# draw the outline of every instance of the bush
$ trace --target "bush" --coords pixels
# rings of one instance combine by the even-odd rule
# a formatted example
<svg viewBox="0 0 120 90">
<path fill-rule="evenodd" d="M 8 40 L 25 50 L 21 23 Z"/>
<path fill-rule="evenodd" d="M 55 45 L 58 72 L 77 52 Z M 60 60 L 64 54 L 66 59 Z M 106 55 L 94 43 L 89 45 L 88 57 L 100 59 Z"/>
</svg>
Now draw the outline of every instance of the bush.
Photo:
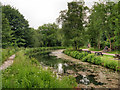
<svg viewBox="0 0 120 90">
<path fill-rule="evenodd" d="M 72 57 L 77 59 L 81 59 L 89 54 L 85 52 L 81 52 L 81 53 L 78 51 L 69 50 L 65 50 L 65 51 L 62 52 L 68 55 L 68 56 L 72 56 Z"/>
<path fill-rule="evenodd" d="M 117 70 L 118 65 L 118 61 L 112 60 L 107 61 L 109 60 L 103 60 L 105 61 L 101 61 L 103 62 L 105 67 L 110 68 L 116 70 Z"/>
<path fill-rule="evenodd" d="M 73 57 L 74 58 L 78 59 L 84 62 L 88 62 L 91 63 L 98 65 L 102 65 L 106 67 L 111 69 L 118 70 L 120 71 L 120 66 L 118 62 L 119 61 L 113 60 L 109 60 L 109 58 L 97 56 L 93 55 L 95 54 L 90 54 L 83 52 L 79 53 L 81 52 L 69 50 L 65 50 L 64 53 Z"/>
<path fill-rule="evenodd" d="M 36 48 L 26 48 L 25 52 L 26 50 L 25 54 L 28 55 L 30 55 L 43 54 L 49 53 L 48 49 L 49 50 L 53 50 L 60 49 L 64 49 L 64 47 L 40 47 Z"/>
</svg>

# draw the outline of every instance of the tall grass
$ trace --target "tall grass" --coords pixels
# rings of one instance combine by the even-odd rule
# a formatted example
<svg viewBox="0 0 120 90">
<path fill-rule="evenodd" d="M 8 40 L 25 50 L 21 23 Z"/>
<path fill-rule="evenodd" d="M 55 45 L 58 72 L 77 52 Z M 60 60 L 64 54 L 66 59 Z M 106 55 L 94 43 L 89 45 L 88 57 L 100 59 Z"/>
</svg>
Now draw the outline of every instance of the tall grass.
<svg viewBox="0 0 120 90">
<path fill-rule="evenodd" d="M 12 55 L 19 51 L 21 49 L 19 48 L 8 48 L 6 49 L 2 49 L 2 63 L 1 64 L 5 61 Z"/>
<path fill-rule="evenodd" d="M 50 70 L 45 70 L 39 65 L 38 61 L 34 58 L 29 58 L 29 56 L 27 55 L 25 55 L 25 51 L 23 50 L 21 51 L 19 51 L 16 55 L 13 65 L 4 71 L 2 77 L 3 75 L 2 82 L 3 83 L 2 86 L 4 88 L 72 88 L 76 86 L 75 78 L 71 77 L 72 76 L 67 77 L 63 77 L 61 80 L 54 75 Z"/>
<path fill-rule="evenodd" d="M 26 49 L 26 53 L 29 52 L 29 54 L 34 54 L 32 53 L 37 54 L 36 52 L 39 52 L 39 54 L 43 54 L 45 53 L 44 51 L 51 50 L 60 49 L 64 49 L 64 47 L 45 47 L 31 48 L 21 48 L 15 47 L 17 48 L 9 47 L 11 48 L 2 49 L 2 63 L 0 63 L 0 65 L 5 61 L 12 55 L 19 51 L 19 50 Z M 40 53 L 40 51 L 43 51 L 43 52 Z M 47 53 L 49 52 L 45 52 Z"/>
</svg>

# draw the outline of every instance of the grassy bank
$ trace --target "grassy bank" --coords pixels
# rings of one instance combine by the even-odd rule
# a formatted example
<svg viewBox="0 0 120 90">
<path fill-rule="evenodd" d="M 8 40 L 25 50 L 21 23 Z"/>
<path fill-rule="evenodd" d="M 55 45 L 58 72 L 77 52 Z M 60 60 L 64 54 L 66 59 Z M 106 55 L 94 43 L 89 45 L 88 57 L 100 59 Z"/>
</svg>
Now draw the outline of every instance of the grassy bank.
<svg viewBox="0 0 120 90">
<path fill-rule="evenodd" d="M 19 51 L 16 55 L 13 65 L 4 71 L 2 77 L 3 75 L 2 82 L 3 83 L 2 86 L 4 88 L 72 88 L 76 86 L 75 78 L 71 77 L 72 76 L 67 77 L 63 77 L 61 80 L 56 77 L 56 75 L 55 75 L 49 70 L 45 70 L 39 65 L 38 61 L 34 58 L 29 58 L 29 55 L 26 55 L 24 50 L 20 50 L 22 51 Z M 27 52 L 28 54 L 28 51 Z"/>
<path fill-rule="evenodd" d="M 80 60 L 86 62 L 92 63 L 97 65 L 101 65 L 108 68 L 115 70 L 119 70 L 120 72 L 120 64 L 119 66 L 120 63 L 118 63 L 118 60 L 114 60 L 114 58 L 110 56 L 105 55 L 103 56 L 96 56 L 93 54 L 89 54 L 85 52 L 74 51 L 70 50 L 65 50 L 64 53 L 72 57 Z"/>
<path fill-rule="evenodd" d="M 5 62 L 3 61 L 6 61 L 10 56 L 14 54 L 20 50 L 20 48 L 8 48 L 6 49 L 2 49 L 2 63 L 1 64 Z"/>
<path fill-rule="evenodd" d="M 30 57 L 30 55 L 43 54 L 49 53 L 48 49 L 49 50 L 53 50 L 60 49 L 65 49 L 65 47 L 40 47 L 36 48 L 26 48 L 26 50 L 25 50 L 27 55 L 29 55 Z"/>
<path fill-rule="evenodd" d="M 107 52 L 105 53 L 116 54 L 120 54 L 120 51 L 116 50 L 114 51 Z M 97 49 L 93 48 L 89 48 L 90 51 L 102 51 L 104 49 L 100 49 L 96 48 Z"/>
<path fill-rule="evenodd" d="M 0 63 L 0 66 L 3 62 L 4 64 L 4 60 L 5 61 L 12 55 L 19 51 L 19 50 L 26 49 L 26 52 L 29 52 L 29 54 L 34 54 L 32 53 L 37 54 L 36 52 L 38 52 L 43 51 L 43 55 L 44 53 L 44 51 L 51 50 L 62 49 L 64 49 L 64 47 L 45 47 L 31 48 L 17 48 L 19 47 L 13 48 L 14 47 L 10 48 L 2 49 L 2 63 Z M 38 54 L 42 54 L 42 52 L 40 53 Z"/>
</svg>

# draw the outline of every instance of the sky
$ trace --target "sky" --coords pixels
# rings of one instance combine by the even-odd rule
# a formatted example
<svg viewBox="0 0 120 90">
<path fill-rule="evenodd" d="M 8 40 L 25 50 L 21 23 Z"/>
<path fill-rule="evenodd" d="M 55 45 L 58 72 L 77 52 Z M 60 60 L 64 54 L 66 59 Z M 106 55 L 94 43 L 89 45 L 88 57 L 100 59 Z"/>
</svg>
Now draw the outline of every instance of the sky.
<svg viewBox="0 0 120 90">
<path fill-rule="evenodd" d="M 56 18 L 58 18 L 60 14 L 58 13 L 62 10 L 68 9 L 67 8 L 67 2 L 70 2 L 74 0 L 0 0 L 0 1 L 2 4 L 3 5 L 10 5 L 14 7 L 19 10 L 20 13 L 24 16 L 26 20 L 28 20 L 30 27 L 32 27 L 36 29 L 40 26 L 44 24 L 52 23 L 56 21 Z M 98 0 L 83 0 L 85 1 L 85 5 L 88 5 L 86 6 L 90 7 L 95 3 L 93 2 L 98 2 Z"/>
</svg>

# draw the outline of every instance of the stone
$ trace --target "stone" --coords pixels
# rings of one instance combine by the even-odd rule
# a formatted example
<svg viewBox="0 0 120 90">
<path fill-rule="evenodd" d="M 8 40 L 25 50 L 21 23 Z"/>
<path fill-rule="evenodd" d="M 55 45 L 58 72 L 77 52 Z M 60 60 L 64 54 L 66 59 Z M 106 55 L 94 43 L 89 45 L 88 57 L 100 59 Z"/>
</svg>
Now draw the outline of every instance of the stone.
<svg viewBox="0 0 120 90">
<path fill-rule="evenodd" d="M 73 77 L 77 77 L 79 75 L 74 74 L 76 75 L 73 75 Z"/>
<path fill-rule="evenodd" d="M 71 70 L 69 70 L 65 71 L 69 74 L 73 74 L 75 72 Z"/>
</svg>

